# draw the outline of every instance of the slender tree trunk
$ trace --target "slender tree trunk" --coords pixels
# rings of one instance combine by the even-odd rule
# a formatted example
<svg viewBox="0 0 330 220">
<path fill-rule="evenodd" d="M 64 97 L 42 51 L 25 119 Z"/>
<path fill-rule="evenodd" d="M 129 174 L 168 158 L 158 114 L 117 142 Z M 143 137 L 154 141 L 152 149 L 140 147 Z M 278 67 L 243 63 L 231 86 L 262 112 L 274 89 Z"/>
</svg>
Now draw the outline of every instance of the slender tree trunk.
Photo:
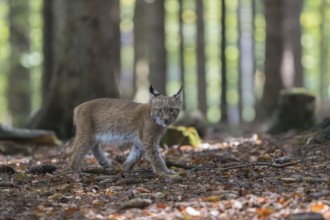
<svg viewBox="0 0 330 220">
<path fill-rule="evenodd" d="M 146 1 L 135 1 L 134 20 L 134 69 L 133 84 L 134 82 L 133 89 L 133 95 L 138 95 L 136 91 L 140 91 L 144 88 L 147 88 L 149 85 L 148 79 L 149 71 L 149 66 L 147 40 L 146 10 Z"/>
<path fill-rule="evenodd" d="M 148 47 L 149 69 L 150 67 L 149 79 L 151 84 L 162 94 L 166 94 L 166 82 L 167 78 L 166 74 L 167 68 L 166 64 L 167 58 L 165 44 L 165 17 L 164 0 L 158 0 L 156 1 L 148 2 L 146 14 L 148 14 L 148 17 L 146 21 L 148 26 L 148 35 L 147 37 Z"/>
<path fill-rule="evenodd" d="M 246 116 L 253 109 L 255 104 L 254 89 L 254 75 L 255 69 L 254 60 L 254 39 L 253 35 L 254 31 L 253 26 L 253 20 L 254 0 L 239 0 L 239 12 L 238 10 L 239 18 L 239 46 L 240 50 L 239 61 L 239 69 L 240 73 L 239 78 L 239 89 L 240 99 L 239 101 L 240 117 L 242 120 L 242 115 Z"/>
<path fill-rule="evenodd" d="M 183 17 L 182 19 L 183 13 L 183 0 L 179 0 L 179 37 L 180 40 L 179 45 L 179 60 L 180 66 L 181 82 L 183 86 L 185 81 L 184 75 L 185 73 L 184 54 L 184 43 L 183 26 Z M 186 103 L 185 98 L 183 98 L 183 109 L 185 109 Z M 184 93 L 183 94 L 184 96 Z"/>
<path fill-rule="evenodd" d="M 226 0 L 221 0 L 221 47 L 220 51 L 221 59 L 221 119 L 220 123 L 228 123 L 227 108 L 228 107 L 227 102 L 226 96 L 227 94 L 227 86 L 226 65 L 226 58 L 225 54 L 226 44 Z"/>
<path fill-rule="evenodd" d="M 303 74 L 303 68 L 301 60 L 302 56 L 301 36 L 301 32 L 300 17 L 302 11 L 303 5 L 303 1 L 290 0 L 285 1 L 285 6 L 283 10 L 285 11 L 284 29 L 283 31 L 285 35 L 285 52 L 291 49 L 293 58 L 292 64 L 293 66 L 293 87 L 303 87 L 303 81 L 304 83 Z M 286 57 L 284 53 L 284 60 Z M 283 75 L 287 75 L 284 72 Z M 290 85 L 284 85 L 287 86 L 292 86 Z"/>
<path fill-rule="evenodd" d="M 291 88 L 295 86 L 302 86 L 302 80 L 301 54 L 300 33 L 301 33 L 299 19 L 302 6 L 302 1 L 290 0 L 279 0 L 275 1 L 271 0 L 265 0 L 265 7 L 266 29 L 266 48 L 265 71 L 266 78 L 264 88 L 263 96 L 261 101 L 262 107 L 259 111 L 258 116 L 262 119 L 271 116 L 277 106 L 280 90 L 286 88 Z"/>
<path fill-rule="evenodd" d="M 326 12 L 328 5 L 327 1 L 326 0 L 322 0 L 321 9 L 320 7 L 321 21 L 321 25 L 320 50 L 320 97 L 321 101 L 324 101 L 327 97 L 327 93 L 328 93 L 327 89 L 329 85 L 329 77 L 326 75 L 329 75 L 328 71 L 329 51 L 329 33 L 327 33 Z"/>
<path fill-rule="evenodd" d="M 54 3 L 54 15 L 57 19 L 54 25 L 55 30 L 54 41 L 54 56 L 52 81 L 47 103 L 43 105 L 41 110 L 31 123 L 31 127 L 54 130 L 61 138 L 66 138 L 72 136 L 73 125 L 72 122 L 73 110 L 76 105 L 88 100 L 101 97 L 119 97 L 118 89 L 115 78 L 115 68 L 112 61 L 114 44 L 119 41 L 115 38 L 115 28 L 112 24 L 112 1 L 105 0 L 91 1 L 76 1 L 56 0 Z"/>
<path fill-rule="evenodd" d="M 112 54 L 112 63 L 115 77 L 117 85 L 120 85 L 121 69 L 121 42 L 120 37 L 121 39 L 120 30 L 120 0 L 111 0 L 111 21 L 112 21 L 111 25 L 113 28 L 113 39 L 114 41 L 112 47 L 113 45 Z"/>
<path fill-rule="evenodd" d="M 201 0 L 196 0 L 197 23 L 197 68 L 198 74 L 198 105 L 200 110 L 203 114 L 205 116 L 207 112 L 207 107 L 206 88 L 206 82 L 205 61 L 205 47 L 204 32 L 205 34 L 204 27 L 204 16 L 203 1 Z"/>
<path fill-rule="evenodd" d="M 54 54 L 53 47 L 53 40 L 54 30 L 53 26 L 54 22 L 53 13 L 53 0 L 44 0 L 43 3 L 42 15 L 43 17 L 43 58 L 44 56 L 43 64 L 42 83 L 41 87 L 42 97 L 42 106 L 47 101 L 48 97 L 47 95 L 51 84 L 52 79 L 53 63 L 53 52 Z"/>
<path fill-rule="evenodd" d="M 7 94 L 9 111 L 12 116 L 12 121 L 14 126 L 21 126 L 25 124 L 30 114 L 31 108 L 31 91 L 29 65 L 24 58 L 28 55 L 30 46 L 29 29 L 29 1 L 13 0 L 8 1 L 9 7 L 9 26 L 10 31 L 9 35 L 10 47 L 9 69 Z"/>
</svg>

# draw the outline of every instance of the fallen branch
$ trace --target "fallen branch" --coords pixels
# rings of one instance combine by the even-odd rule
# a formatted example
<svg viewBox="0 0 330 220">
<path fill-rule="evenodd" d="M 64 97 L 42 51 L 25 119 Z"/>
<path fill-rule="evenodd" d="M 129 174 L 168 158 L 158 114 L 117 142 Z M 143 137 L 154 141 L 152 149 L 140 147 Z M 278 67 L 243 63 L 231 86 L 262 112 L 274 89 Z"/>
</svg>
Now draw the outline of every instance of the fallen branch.
<svg viewBox="0 0 330 220">
<path fill-rule="evenodd" d="M 134 170 L 130 171 L 114 170 L 98 169 L 92 168 L 94 169 L 86 169 L 74 171 L 75 170 L 71 171 L 63 172 L 53 176 L 47 179 L 44 179 L 30 184 L 37 184 L 47 182 L 62 176 L 70 174 L 81 173 L 97 174 L 110 175 L 114 175 L 120 173 L 128 173 L 145 172 L 150 172 L 146 170 Z"/>
<path fill-rule="evenodd" d="M 237 169 L 249 167 L 260 166 L 267 166 L 277 168 L 282 168 L 294 165 L 302 162 L 300 161 L 302 160 L 298 160 L 296 161 L 290 162 L 282 164 L 276 164 L 265 162 L 258 162 L 246 164 L 239 165 L 228 167 L 217 169 L 219 171 L 225 171 L 233 169 Z"/>
<path fill-rule="evenodd" d="M 194 166 L 190 166 L 185 164 L 179 163 L 174 162 L 169 160 L 165 160 L 167 167 L 175 167 L 184 169 L 189 170 L 195 168 Z"/>
<path fill-rule="evenodd" d="M 18 186 L 11 182 L 6 181 L 2 181 L 1 183 L 0 181 L 0 188 L 13 188 L 18 187 Z"/>
<path fill-rule="evenodd" d="M 219 168 L 219 169 L 207 167 L 208 168 L 202 167 L 193 168 L 191 171 L 196 170 L 202 170 L 206 169 L 210 170 L 214 169 L 216 171 L 225 171 L 234 169 L 238 169 L 250 167 L 259 166 L 265 166 L 277 168 L 282 168 L 294 165 L 302 162 L 301 160 L 297 160 L 297 161 L 290 162 L 282 164 L 276 164 L 265 162 L 258 162 L 243 164 L 231 166 L 223 168 Z"/>
</svg>

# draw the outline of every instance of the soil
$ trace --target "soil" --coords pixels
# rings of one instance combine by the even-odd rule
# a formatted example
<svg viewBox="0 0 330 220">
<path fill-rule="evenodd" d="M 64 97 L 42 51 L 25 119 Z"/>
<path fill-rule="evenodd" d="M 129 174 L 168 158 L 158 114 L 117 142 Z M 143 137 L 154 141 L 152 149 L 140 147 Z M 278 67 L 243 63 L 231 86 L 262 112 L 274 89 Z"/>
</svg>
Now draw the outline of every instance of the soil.
<svg viewBox="0 0 330 220">
<path fill-rule="evenodd" d="M 166 219 L 325 219 L 330 219 L 330 142 L 319 144 L 306 144 L 306 136 L 292 136 L 288 135 L 274 136 L 253 134 L 243 137 L 207 138 L 197 149 L 190 146 L 170 146 L 162 150 L 169 167 L 179 175 L 156 176 L 152 171 L 148 163 L 143 160 L 136 165 L 133 171 L 125 172 L 121 170 L 121 165 L 128 153 L 108 147 L 104 147 L 114 162 L 113 170 L 102 170 L 90 154 L 84 159 L 85 169 L 79 173 L 72 172 L 64 161 L 59 148 L 41 147 L 31 155 L 0 155 L 0 219 Z"/>
</svg>

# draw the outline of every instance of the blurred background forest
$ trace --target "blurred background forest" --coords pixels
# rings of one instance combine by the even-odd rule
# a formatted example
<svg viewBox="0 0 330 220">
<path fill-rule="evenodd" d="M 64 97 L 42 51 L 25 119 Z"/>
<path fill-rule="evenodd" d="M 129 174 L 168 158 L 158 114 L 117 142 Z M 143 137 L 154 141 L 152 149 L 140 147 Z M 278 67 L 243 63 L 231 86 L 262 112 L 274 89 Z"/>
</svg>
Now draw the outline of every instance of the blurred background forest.
<svg viewBox="0 0 330 220">
<path fill-rule="evenodd" d="M 224 123 L 234 127 L 256 120 L 267 120 L 272 116 L 277 105 L 280 90 L 296 87 L 305 87 L 307 91 L 318 97 L 319 117 L 324 117 L 329 112 L 330 90 L 330 64 L 329 59 L 330 45 L 330 0 L 315 0 L 311 1 L 295 0 L 126 0 L 36 0 L 32 1 L 20 0 L 0 0 L 0 116 L 2 124 L 24 127 L 40 128 L 55 130 L 60 137 L 72 136 L 72 113 L 74 106 L 84 101 L 99 97 L 120 97 L 142 102 L 149 102 L 148 88 L 151 83 L 160 93 L 175 94 L 182 83 L 184 87 L 184 110 L 199 110 L 210 124 Z"/>
</svg>

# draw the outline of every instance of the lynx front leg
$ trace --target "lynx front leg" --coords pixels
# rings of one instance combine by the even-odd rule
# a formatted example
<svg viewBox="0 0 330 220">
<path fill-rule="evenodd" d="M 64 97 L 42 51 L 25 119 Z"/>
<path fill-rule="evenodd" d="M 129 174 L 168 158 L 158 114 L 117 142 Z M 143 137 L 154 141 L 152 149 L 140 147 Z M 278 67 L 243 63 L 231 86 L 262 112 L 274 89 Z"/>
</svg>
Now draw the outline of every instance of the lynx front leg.
<svg viewBox="0 0 330 220">
<path fill-rule="evenodd" d="M 74 150 L 71 157 L 70 161 L 70 165 L 72 169 L 77 170 L 79 170 L 83 159 L 84 157 L 88 152 L 90 148 L 88 144 L 80 143 L 75 142 L 74 145 Z"/>
<path fill-rule="evenodd" d="M 106 156 L 102 150 L 99 145 L 96 145 L 92 150 L 93 154 L 101 166 L 105 169 L 110 168 L 111 166 L 111 162 Z"/>
<path fill-rule="evenodd" d="M 158 145 L 156 144 L 146 144 L 145 146 L 146 156 L 147 158 L 150 162 L 152 166 L 153 170 L 156 174 L 173 173 L 175 172 L 170 170 L 169 170 L 166 165 L 164 160 L 160 154 Z"/>
<path fill-rule="evenodd" d="M 136 163 L 140 160 L 144 152 L 143 146 L 141 144 L 137 144 L 135 143 L 125 162 L 124 163 L 124 170 L 127 171 L 131 170 Z"/>
</svg>

